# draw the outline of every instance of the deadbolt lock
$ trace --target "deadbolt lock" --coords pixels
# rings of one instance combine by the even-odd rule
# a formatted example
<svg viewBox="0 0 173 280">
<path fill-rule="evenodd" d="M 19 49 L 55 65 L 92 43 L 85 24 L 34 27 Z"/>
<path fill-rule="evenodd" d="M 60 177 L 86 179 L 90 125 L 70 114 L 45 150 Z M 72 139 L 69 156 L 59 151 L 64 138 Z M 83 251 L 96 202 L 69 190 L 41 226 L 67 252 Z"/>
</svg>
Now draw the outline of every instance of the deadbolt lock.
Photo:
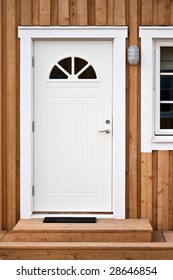
<svg viewBox="0 0 173 280">
<path fill-rule="evenodd" d="M 110 124 L 110 120 L 106 120 L 106 124 Z"/>
</svg>

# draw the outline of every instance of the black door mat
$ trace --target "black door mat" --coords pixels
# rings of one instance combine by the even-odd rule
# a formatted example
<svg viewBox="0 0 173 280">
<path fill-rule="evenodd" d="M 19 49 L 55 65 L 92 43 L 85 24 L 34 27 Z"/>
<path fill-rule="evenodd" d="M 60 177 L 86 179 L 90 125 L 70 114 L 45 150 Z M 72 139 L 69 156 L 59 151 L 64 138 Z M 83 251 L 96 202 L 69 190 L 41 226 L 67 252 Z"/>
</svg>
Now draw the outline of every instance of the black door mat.
<svg viewBox="0 0 173 280">
<path fill-rule="evenodd" d="M 94 217 L 45 217 L 43 221 L 43 223 L 96 223 L 96 218 Z"/>
</svg>

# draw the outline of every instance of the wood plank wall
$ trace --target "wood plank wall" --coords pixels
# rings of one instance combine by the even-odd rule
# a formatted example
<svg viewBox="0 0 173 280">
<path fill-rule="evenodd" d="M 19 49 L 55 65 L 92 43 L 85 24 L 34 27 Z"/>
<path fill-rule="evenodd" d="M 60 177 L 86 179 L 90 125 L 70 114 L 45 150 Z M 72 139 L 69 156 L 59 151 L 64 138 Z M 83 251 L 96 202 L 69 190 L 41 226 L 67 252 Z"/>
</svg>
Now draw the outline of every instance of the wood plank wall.
<svg viewBox="0 0 173 280">
<path fill-rule="evenodd" d="M 20 81 L 19 70 L 20 56 L 19 41 L 17 37 L 17 25 L 79 25 L 83 26 L 90 25 L 127 25 L 129 29 L 129 36 L 127 40 L 127 46 L 134 44 L 140 47 L 139 32 L 138 30 L 140 25 L 173 25 L 173 0 L 0 0 L 0 113 L 0 229 L 10 229 L 15 225 L 19 218 L 20 170 L 20 113 L 19 109 L 20 105 Z M 126 106 L 127 110 L 126 133 L 126 206 L 126 218 L 150 218 L 154 229 L 173 229 L 173 151 L 156 151 L 152 153 L 140 154 L 140 62 L 137 66 L 131 66 L 127 63 L 127 93 Z"/>
<path fill-rule="evenodd" d="M 0 229 L 2 229 L 2 70 L 1 72 L 2 68 L 2 4 L 0 1 Z"/>
</svg>

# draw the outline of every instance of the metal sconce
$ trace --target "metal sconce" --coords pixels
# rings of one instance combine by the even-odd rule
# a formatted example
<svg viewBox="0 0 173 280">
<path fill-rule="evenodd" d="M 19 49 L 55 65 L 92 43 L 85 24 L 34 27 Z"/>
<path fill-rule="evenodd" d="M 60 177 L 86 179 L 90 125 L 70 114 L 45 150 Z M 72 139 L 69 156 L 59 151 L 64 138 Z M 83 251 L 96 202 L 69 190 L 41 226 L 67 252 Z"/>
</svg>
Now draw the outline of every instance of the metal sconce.
<svg viewBox="0 0 173 280">
<path fill-rule="evenodd" d="M 133 45 L 129 47 L 128 50 L 127 57 L 129 64 L 134 65 L 136 65 L 139 61 L 139 48 L 136 46 Z"/>
</svg>

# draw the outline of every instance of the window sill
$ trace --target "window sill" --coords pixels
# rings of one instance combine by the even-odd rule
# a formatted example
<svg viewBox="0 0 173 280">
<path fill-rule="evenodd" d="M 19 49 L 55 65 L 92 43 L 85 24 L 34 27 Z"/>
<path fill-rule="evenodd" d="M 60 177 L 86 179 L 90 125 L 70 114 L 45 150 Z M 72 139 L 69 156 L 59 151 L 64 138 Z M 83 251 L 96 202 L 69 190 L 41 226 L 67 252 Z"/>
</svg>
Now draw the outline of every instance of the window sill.
<svg viewBox="0 0 173 280">
<path fill-rule="evenodd" d="M 154 136 L 151 140 L 151 147 L 152 145 L 151 149 L 154 150 L 173 150 L 173 136 Z"/>
<path fill-rule="evenodd" d="M 160 135 L 158 136 L 153 136 L 152 141 L 152 143 L 172 143 L 173 145 L 173 136 L 163 136 L 165 135 L 161 136 Z"/>
</svg>

